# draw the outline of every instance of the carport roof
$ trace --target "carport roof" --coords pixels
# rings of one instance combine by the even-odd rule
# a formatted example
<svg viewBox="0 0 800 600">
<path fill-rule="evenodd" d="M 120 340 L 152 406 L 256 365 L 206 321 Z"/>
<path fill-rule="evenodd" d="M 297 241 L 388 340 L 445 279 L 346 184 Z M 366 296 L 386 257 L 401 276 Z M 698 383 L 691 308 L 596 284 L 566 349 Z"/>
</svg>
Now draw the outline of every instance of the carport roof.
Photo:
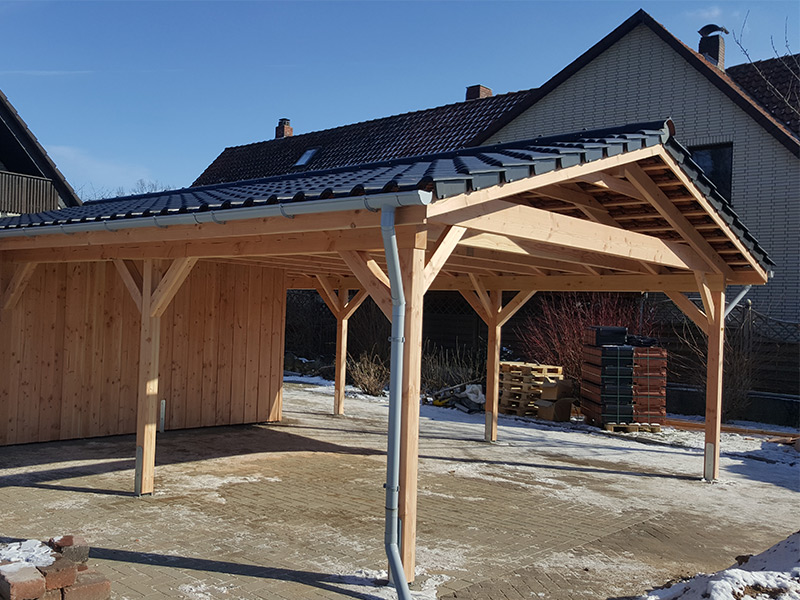
<svg viewBox="0 0 800 600">
<path fill-rule="evenodd" d="M 82 206 L 0 219 L 0 237 L 23 234 L 47 233 L 46 229 L 64 225 L 216 211 L 254 206 L 340 198 L 419 189 L 431 190 L 440 199 L 594 161 L 600 159 L 662 144 L 760 264 L 768 270 L 773 263 L 730 206 L 691 158 L 689 152 L 672 137 L 674 125 L 668 120 L 633 124 L 599 130 L 585 131 L 509 143 L 313 172 L 307 172 L 239 182 L 153 193 L 88 202 Z"/>
</svg>

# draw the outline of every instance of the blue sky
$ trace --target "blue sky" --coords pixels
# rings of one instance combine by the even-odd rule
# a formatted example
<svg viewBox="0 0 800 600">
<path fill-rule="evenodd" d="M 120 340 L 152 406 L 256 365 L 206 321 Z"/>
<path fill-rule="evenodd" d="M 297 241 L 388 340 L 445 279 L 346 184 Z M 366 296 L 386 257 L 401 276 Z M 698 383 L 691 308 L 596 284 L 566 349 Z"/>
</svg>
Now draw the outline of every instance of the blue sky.
<svg viewBox="0 0 800 600">
<path fill-rule="evenodd" d="M 465 86 L 480 83 L 500 93 L 539 86 L 642 7 L 691 47 L 696 47 L 700 26 L 718 22 L 742 36 L 753 60 L 773 57 L 770 36 L 783 52 L 787 24 L 792 52 L 800 52 L 800 13 L 797 2 L 608 1 L 424 2 L 347 2 L 51 1 L 0 1 L 0 86 L 73 186 L 85 196 L 130 187 L 140 178 L 175 187 L 188 186 L 225 147 L 270 139 L 279 117 L 290 117 L 296 134 L 463 100 Z M 727 36 L 727 65 L 746 61 L 731 37 Z"/>
</svg>

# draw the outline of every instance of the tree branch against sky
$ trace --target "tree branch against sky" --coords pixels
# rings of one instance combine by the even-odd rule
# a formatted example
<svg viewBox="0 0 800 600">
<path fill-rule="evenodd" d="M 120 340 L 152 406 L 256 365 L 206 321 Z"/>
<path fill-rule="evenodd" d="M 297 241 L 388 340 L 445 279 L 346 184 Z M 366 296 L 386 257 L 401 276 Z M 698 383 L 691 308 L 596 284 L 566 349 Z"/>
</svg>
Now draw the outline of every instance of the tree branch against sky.
<svg viewBox="0 0 800 600">
<path fill-rule="evenodd" d="M 481 83 L 500 93 L 538 87 L 642 7 L 690 47 L 696 47 L 699 27 L 712 22 L 735 29 L 747 14 L 748 51 L 754 60 L 773 57 L 769 39 L 788 28 L 789 43 L 798 48 L 798 13 L 795 1 L 725 2 L 644 1 L 412 2 L 33 2 L 0 0 L 0 86 L 75 188 L 131 188 L 140 179 L 189 185 L 225 147 L 272 139 L 278 118 L 290 117 L 295 134 L 461 101 L 466 86 Z M 726 62 L 731 65 L 748 60 L 730 43 Z"/>
</svg>

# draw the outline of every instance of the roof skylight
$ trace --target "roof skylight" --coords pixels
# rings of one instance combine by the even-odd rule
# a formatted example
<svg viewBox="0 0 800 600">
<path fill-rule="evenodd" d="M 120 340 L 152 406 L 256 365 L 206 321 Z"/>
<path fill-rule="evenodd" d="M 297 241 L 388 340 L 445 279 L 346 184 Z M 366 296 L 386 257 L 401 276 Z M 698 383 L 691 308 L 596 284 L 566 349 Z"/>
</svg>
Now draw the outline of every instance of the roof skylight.
<svg viewBox="0 0 800 600">
<path fill-rule="evenodd" d="M 306 150 L 296 162 L 293 166 L 296 167 L 301 166 L 305 166 L 311 159 L 315 154 L 319 148 L 312 148 L 307 150 Z"/>
</svg>

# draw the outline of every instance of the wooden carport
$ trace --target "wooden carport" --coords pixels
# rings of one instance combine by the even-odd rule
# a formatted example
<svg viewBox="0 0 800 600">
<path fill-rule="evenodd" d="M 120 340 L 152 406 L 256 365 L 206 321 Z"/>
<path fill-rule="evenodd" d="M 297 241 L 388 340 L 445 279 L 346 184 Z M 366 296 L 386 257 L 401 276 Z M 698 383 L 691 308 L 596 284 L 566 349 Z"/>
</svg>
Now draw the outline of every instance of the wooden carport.
<svg viewBox="0 0 800 600">
<path fill-rule="evenodd" d="M 61 316 L 43 290 L 64 274 L 51 265 L 105 265 L 105 276 L 70 297 L 91 313 L 90 295 L 111 282 L 108 272 L 116 272 L 140 318 L 125 318 L 138 336 L 138 377 L 136 386 L 137 494 L 153 492 L 160 380 L 165 376 L 162 332 L 202 330 L 195 345 L 204 365 L 226 358 L 226 375 L 201 386 L 232 403 L 248 392 L 235 387 L 238 377 L 253 381 L 252 409 L 236 410 L 243 418 L 202 419 L 202 423 L 280 421 L 285 299 L 286 289 L 317 289 L 338 320 L 335 413 L 343 412 L 347 321 L 368 294 L 391 319 L 391 295 L 378 208 L 385 202 L 397 207 L 394 225 L 406 300 L 400 471 L 400 515 L 403 565 L 409 581 L 413 580 L 415 559 L 418 436 L 423 297 L 428 289 L 459 291 L 490 328 L 485 440 L 497 439 L 499 341 L 502 325 L 537 291 L 664 292 L 709 338 L 704 478 L 718 478 L 725 287 L 765 283 L 770 261 L 672 135 L 670 121 L 574 134 L 348 168 L 103 201 L 61 211 L 0 220 L 1 332 L 12 341 L 0 353 L 1 391 L 9 405 L 30 392 L 63 402 L 57 376 L 33 374 L 45 352 L 31 333 L 53 314 L 55 328 L 65 327 Z M 241 272 L 248 280 L 246 313 L 258 335 L 238 338 L 226 328 L 211 329 L 201 317 L 182 324 L 191 304 L 240 282 Z M 94 384 L 108 340 L 98 338 L 98 352 L 71 366 L 88 395 L 104 402 L 103 382 Z M 77 436 L 53 430 L 22 435 L 25 407 L 0 416 L 16 424 L 15 435 L 2 431 L 0 444 Z M 177 309 L 172 301 L 198 269 L 217 269 L 197 284 Z M 208 308 L 207 316 L 236 321 L 241 314 L 228 305 Z M 700 292 L 704 309 L 697 308 L 684 294 Z M 75 393 L 61 411 L 70 411 L 82 402 Z M 518 294 L 504 307 L 501 295 L 509 290 Z M 82 333 L 80 327 L 41 344 Z M 172 351 L 173 394 L 179 392 L 174 380 L 176 345 Z M 123 298 L 103 304 L 112 314 Z M 192 394 L 182 389 L 184 403 L 192 402 Z M 177 321 L 166 326 L 164 314 Z M 180 421 L 167 426 L 193 426 Z"/>
</svg>

